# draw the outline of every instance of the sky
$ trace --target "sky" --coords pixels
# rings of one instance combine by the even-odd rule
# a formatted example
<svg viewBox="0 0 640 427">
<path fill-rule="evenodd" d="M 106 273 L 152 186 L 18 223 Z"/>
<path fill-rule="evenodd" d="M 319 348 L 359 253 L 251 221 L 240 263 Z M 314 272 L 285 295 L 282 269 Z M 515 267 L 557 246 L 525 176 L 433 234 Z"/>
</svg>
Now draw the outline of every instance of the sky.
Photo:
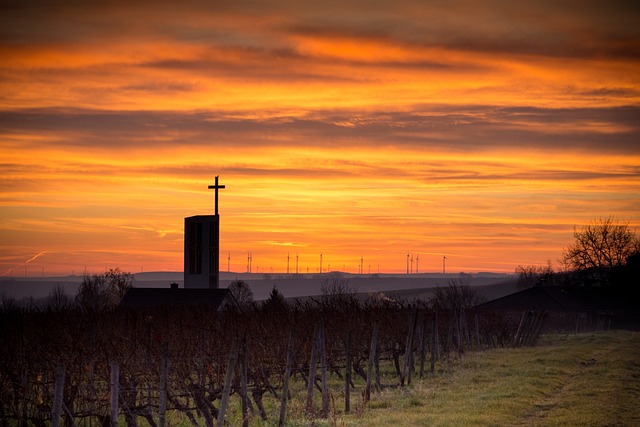
<svg viewBox="0 0 640 427">
<path fill-rule="evenodd" d="M 270 273 L 292 271 L 318 272 L 322 253 L 323 269 L 359 273 L 361 258 L 364 272 L 406 273 L 408 254 L 410 272 L 440 272 L 445 255 L 447 272 L 513 272 L 518 265 L 556 265 L 563 248 L 572 242 L 574 227 L 611 215 L 635 228 L 640 224 L 640 11 L 638 2 L 604 0 L 515 2 L 511 0 L 279 1 L 23 1 L 3 1 L 0 6 L 0 277 L 98 273 L 112 267 L 128 271 L 182 271 L 184 217 L 213 213 L 213 192 L 206 188 L 220 175 L 221 270 L 246 272 L 248 252 L 252 255 L 252 271 Z"/>
</svg>

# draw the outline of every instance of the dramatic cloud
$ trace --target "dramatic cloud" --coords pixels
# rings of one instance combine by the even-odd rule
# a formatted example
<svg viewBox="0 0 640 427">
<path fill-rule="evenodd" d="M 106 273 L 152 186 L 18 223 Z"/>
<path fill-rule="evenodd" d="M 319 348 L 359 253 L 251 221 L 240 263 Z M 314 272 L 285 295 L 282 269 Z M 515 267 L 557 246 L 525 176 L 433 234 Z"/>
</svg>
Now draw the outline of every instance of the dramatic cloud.
<svg viewBox="0 0 640 427">
<path fill-rule="evenodd" d="M 250 249 L 259 265 L 282 271 L 288 250 L 299 250 L 301 262 L 311 263 L 321 251 L 328 261 L 356 272 L 361 253 L 384 271 L 403 271 L 406 252 L 419 253 L 425 270 L 437 270 L 445 252 L 451 269 L 512 271 L 519 264 L 552 262 L 568 242 L 574 225 L 612 214 L 640 226 L 640 5 L 623 1 L 544 1 L 525 4 L 504 0 L 476 1 L 233 1 L 46 2 L 34 1 L 4 2 L 0 9 L 0 271 L 10 271 L 27 259 L 53 273 L 105 268 L 180 270 L 182 263 L 182 217 L 210 211 L 212 195 L 205 188 L 217 174 L 227 186 L 221 196 L 223 253 L 232 254 L 232 269 L 243 270 L 242 256 Z"/>
</svg>

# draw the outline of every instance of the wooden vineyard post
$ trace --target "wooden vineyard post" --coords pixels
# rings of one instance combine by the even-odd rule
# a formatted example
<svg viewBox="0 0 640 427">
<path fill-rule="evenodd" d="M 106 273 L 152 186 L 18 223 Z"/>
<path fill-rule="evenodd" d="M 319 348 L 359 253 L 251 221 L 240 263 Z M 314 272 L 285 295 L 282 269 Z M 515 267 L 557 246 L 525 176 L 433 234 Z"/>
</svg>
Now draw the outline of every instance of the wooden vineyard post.
<svg viewBox="0 0 640 427">
<path fill-rule="evenodd" d="M 548 316 L 548 311 L 543 311 L 545 312 L 540 312 L 537 323 L 535 326 L 532 337 L 531 336 L 530 344 L 533 345 L 536 343 L 542 331 L 544 325 Z"/>
<path fill-rule="evenodd" d="M 534 311 L 532 312 L 531 313 L 531 317 L 528 328 L 526 329 L 525 334 L 522 341 L 522 345 L 527 347 L 530 343 L 531 337 L 536 324 L 539 317 L 540 312 L 538 311 Z"/>
<path fill-rule="evenodd" d="M 169 363 L 168 349 L 168 345 L 165 341 L 162 348 L 162 357 L 160 369 L 159 399 L 159 427 L 166 427 L 166 418 L 167 396 L 168 375 Z"/>
<path fill-rule="evenodd" d="M 324 323 L 325 322 L 321 321 L 321 325 L 319 333 L 319 348 L 320 352 L 321 374 L 322 403 L 322 407 L 320 415 L 321 418 L 327 418 L 329 414 L 329 392 L 327 380 L 327 372 L 328 368 L 327 363 L 326 347 L 325 332 Z"/>
<path fill-rule="evenodd" d="M 379 328 L 377 322 L 373 327 L 369 358 L 367 369 L 367 378 L 364 396 L 364 405 L 370 401 L 371 393 L 371 386 L 373 374 L 373 367 L 376 355 L 377 350 L 378 330 Z"/>
<path fill-rule="evenodd" d="M 111 362 L 110 367 L 111 376 L 110 379 L 110 423 L 111 427 L 117 427 L 119 410 L 118 406 L 119 386 L 119 364 L 116 362 Z"/>
<path fill-rule="evenodd" d="M 54 398 L 52 412 L 52 427 L 60 427 L 61 408 L 62 410 L 64 388 L 65 372 L 65 368 L 64 364 L 57 367 L 55 377 L 55 385 Z"/>
<path fill-rule="evenodd" d="M 242 343 L 241 375 L 242 403 L 242 411 L 243 427 L 248 427 L 249 423 L 249 418 L 248 414 L 249 410 L 248 399 L 248 375 L 247 352 L 247 345 L 246 332 L 245 334 Z"/>
<path fill-rule="evenodd" d="M 421 312 L 418 319 L 419 348 L 420 359 L 419 370 L 419 379 L 423 378 L 426 353 L 426 338 L 425 321 L 425 317 L 424 312 Z"/>
<path fill-rule="evenodd" d="M 452 320 L 454 323 L 454 333 L 456 338 L 455 342 L 457 347 L 458 354 L 464 354 L 464 343 L 461 328 L 461 317 L 458 317 L 458 310 L 454 310 Z"/>
<path fill-rule="evenodd" d="M 18 398 L 17 406 L 18 412 L 18 427 L 24 427 L 28 424 L 27 417 L 27 406 L 25 400 L 26 396 L 25 395 L 27 388 L 26 384 L 27 376 L 26 367 L 26 363 L 21 366 L 19 375 L 20 380 L 20 384 L 18 392 L 16 393 Z M 22 344 L 19 351 L 20 353 L 20 357 L 22 360 L 26 360 L 26 353 L 25 338 L 23 335 L 22 340 Z"/>
<path fill-rule="evenodd" d="M 479 317 L 477 311 L 474 314 L 474 322 L 476 339 L 476 343 L 478 350 L 483 351 L 482 339 L 481 338 L 480 334 Z"/>
<path fill-rule="evenodd" d="M 352 331 L 350 330 L 347 335 L 346 350 L 346 357 L 345 380 L 345 387 L 344 391 L 345 397 L 345 412 L 347 415 L 350 411 L 350 392 L 352 377 L 351 379 L 352 371 Z"/>
<path fill-rule="evenodd" d="M 469 329 L 467 319 L 466 311 L 464 307 L 461 308 L 460 321 L 460 327 L 464 341 L 466 344 L 466 346 L 471 346 L 471 341 Z"/>
<path fill-rule="evenodd" d="M 413 306 L 410 313 L 409 325 L 409 329 L 406 341 L 405 352 L 403 362 L 403 366 L 402 373 L 400 379 L 400 385 L 404 387 L 406 379 L 407 385 L 409 385 L 411 381 L 412 360 L 413 348 L 413 342 L 415 331 L 416 320 L 417 314 L 417 309 Z"/>
<path fill-rule="evenodd" d="M 315 382 L 315 378 L 317 367 L 318 359 L 317 361 L 318 345 L 318 338 L 320 326 L 317 324 L 315 325 L 312 341 L 312 348 L 310 358 L 308 379 L 307 390 L 306 411 L 307 415 L 313 415 L 313 398 Z"/>
<path fill-rule="evenodd" d="M 521 335 L 519 341 L 518 347 L 526 346 L 532 329 L 536 318 L 538 314 L 534 311 L 530 311 Z"/>
<path fill-rule="evenodd" d="M 279 421 L 278 425 L 283 427 L 286 423 L 287 406 L 289 394 L 289 383 L 292 366 L 293 362 L 294 352 L 295 339 L 293 331 L 291 331 L 289 336 L 289 340 L 287 350 L 287 356 L 284 376 L 283 379 L 283 389 L 281 397 L 281 403 Z"/>
<path fill-rule="evenodd" d="M 434 312 L 434 320 L 432 328 L 431 344 L 430 373 L 434 373 L 435 369 L 435 364 L 439 357 L 439 338 L 438 317 L 437 308 Z"/>
<path fill-rule="evenodd" d="M 376 349 L 374 361 L 375 379 L 375 385 L 377 393 L 382 391 L 381 381 L 380 366 L 380 352 L 378 351 L 378 347 L 376 344 Z"/>
<path fill-rule="evenodd" d="M 447 311 L 449 321 L 448 324 L 448 330 L 446 334 L 446 347 L 450 353 L 453 349 L 457 349 L 455 339 L 456 341 L 455 326 L 455 319 L 454 321 L 455 316 L 452 314 L 454 310 L 449 310 Z M 444 336 L 443 339 L 444 341 Z"/>
<path fill-rule="evenodd" d="M 236 337 L 233 341 L 227 369 L 226 376 L 221 399 L 217 422 L 218 427 L 223 427 L 232 384 L 235 373 L 235 370 L 238 357 L 238 340 Z"/>
<path fill-rule="evenodd" d="M 524 328 L 525 322 L 529 315 L 529 312 L 524 312 L 522 316 L 517 330 L 515 336 L 514 335 L 513 347 L 517 347 L 519 346 L 519 342 L 522 332 Z"/>
</svg>

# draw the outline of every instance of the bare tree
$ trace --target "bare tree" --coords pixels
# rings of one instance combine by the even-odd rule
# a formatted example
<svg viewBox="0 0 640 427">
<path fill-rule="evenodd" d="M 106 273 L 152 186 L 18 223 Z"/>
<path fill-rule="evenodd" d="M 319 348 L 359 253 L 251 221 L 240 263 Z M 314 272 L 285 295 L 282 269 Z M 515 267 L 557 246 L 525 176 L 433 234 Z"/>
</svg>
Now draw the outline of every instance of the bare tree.
<svg viewBox="0 0 640 427">
<path fill-rule="evenodd" d="M 518 276 L 518 287 L 525 288 L 529 288 L 535 286 L 551 285 L 554 281 L 554 272 L 550 262 L 545 266 L 538 265 L 520 266 L 516 267 L 515 271 Z"/>
<path fill-rule="evenodd" d="M 338 303 L 355 297 L 356 292 L 354 288 L 349 285 L 349 280 L 345 278 L 339 273 L 331 273 L 329 278 L 324 279 L 321 285 L 322 300 L 327 303 Z"/>
<path fill-rule="evenodd" d="M 83 279 L 83 281 L 76 296 L 76 302 L 83 309 L 91 311 L 102 311 L 115 306 L 118 304 L 128 289 L 132 287 L 133 283 L 133 274 L 116 269 L 111 269 L 102 274 L 96 274 L 92 276 L 86 275 Z"/>
<path fill-rule="evenodd" d="M 66 294 L 62 285 L 58 283 L 49 293 L 46 301 L 46 305 L 47 309 L 54 311 L 63 311 L 69 309 L 72 305 L 72 301 L 70 297 Z"/>
<path fill-rule="evenodd" d="M 472 307 L 485 301 L 479 293 L 469 285 L 470 281 L 468 276 L 464 275 L 457 279 L 453 279 L 449 280 L 448 287 L 437 287 L 434 295 L 431 301 L 434 306 L 440 309 L 450 310 L 454 310 L 458 311 L 462 309 Z"/>
<path fill-rule="evenodd" d="M 238 304 L 238 305 L 243 306 L 250 305 L 254 300 L 253 293 L 251 289 L 248 284 L 244 281 L 240 280 L 234 280 L 229 284 L 228 288 L 231 293 Z"/>
<path fill-rule="evenodd" d="M 574 228 L 574 242 L 563 251 L 562 260 L 567 268 L 573 270 L 584 273 L 587 280 L 593 280 L 598 281 L 602 284 L 607 284 L 608 276 L 612 268 L 624 266 L 628 258 L 640 252 L 640 240 L 635 231 L 631 229 L 627 223 L 621 223 L 611 215 L 610 217 L 594 221 L 578 230 Z"/>
</svg>

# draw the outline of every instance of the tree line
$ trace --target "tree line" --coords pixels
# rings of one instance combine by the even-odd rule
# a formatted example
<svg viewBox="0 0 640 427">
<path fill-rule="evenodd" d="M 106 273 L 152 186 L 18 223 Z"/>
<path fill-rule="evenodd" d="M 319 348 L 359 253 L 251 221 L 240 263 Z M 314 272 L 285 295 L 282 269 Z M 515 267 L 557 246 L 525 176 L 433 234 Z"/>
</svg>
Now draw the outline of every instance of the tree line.
<svg viewBox="0 0 640 427">
<path fill-rule="evenodd" d="M 553 268 L 550 261 L 545 265 L 539 265 L 517 266 L 516 271 L 519 277 L 519 286 L 526 287 L 548 285 L 573 286 L 599 286 L 608 288 L 615 292 L 626 294 L 636 293 L 637 281 L 640 276 L 640 239 L 635 230 L 627 223 L 619 221 L 613 216 L 608 216 L 591 222 L 579 228 L 574 226 L 573 240 L 563 251 L 559 260 L 561 266 L 557 269 Z"/>
</svg>

